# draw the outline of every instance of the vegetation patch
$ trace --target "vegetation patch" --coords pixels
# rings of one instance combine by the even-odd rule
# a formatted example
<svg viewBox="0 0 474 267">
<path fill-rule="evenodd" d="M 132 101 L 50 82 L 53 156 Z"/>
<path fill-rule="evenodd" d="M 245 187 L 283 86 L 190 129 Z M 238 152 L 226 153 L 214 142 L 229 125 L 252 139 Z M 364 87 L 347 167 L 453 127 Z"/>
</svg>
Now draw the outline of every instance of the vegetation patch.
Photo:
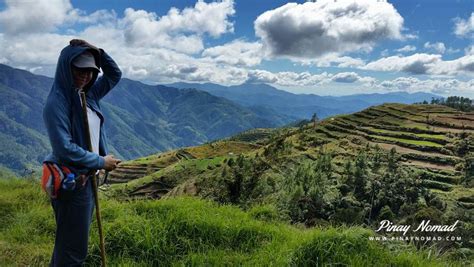
<svg viewBox="0 0 474 267">
<path fill-rule="evenodd" d="M 306 263 L 317 262 L 324 264 L 373 265 L 388 265 L 403 262 L 409 265 L 423 264 L 432 266 L 456 264 L 445 256 L 429 257 L 427 251 L 417 251 L 414 247 L 401 244 L 389 247 L 383 244 L 368 240 L 368 236 L 375 235 L 372 231 L 359 228 L 350 228 L 346 227 L 304 230 L 276 222 L 271 222 L 253 218 L 257 213 L 260 217 L 263 211 L 247 213 L 233 206 L 222 206 L 212 202 L 190 198 L 181 198 L 158 201 L 141 200 L 124 202 L 101 198 L 106 250 L 109 264 L 125 266 L 146 266 L 192 264 L 204 267 L 208 264 L 253 266 L 260 265 L 302 265 Z M 53 246 L 55 225 L 52 210 L 45 196 L 36 180 L 0 180 L 0 198 L 3 203 L 11 203 L 10 213 L 0 213 L 0 218 L 11 217 L 11 222 L 0 229 L 0 262 L 7 265 L 48 265 Z M 96 223 L 93 223 L 87 265 L 98 265 L 100 261 Z"/>
</svg>

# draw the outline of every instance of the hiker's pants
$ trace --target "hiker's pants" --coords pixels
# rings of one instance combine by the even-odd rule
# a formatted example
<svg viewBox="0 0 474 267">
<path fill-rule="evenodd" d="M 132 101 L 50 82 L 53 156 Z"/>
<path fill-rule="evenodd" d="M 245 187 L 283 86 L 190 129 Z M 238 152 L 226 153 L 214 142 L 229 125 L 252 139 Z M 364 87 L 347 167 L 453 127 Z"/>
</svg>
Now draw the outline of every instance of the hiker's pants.
<svg viewBox="0 0 474 267">
<path fill-rule="evenodd" d="M 51 260 L 50 266 L 82 266 L 85 260 L 87 255 L 89 232 L 94 206 L 93 191 L 92 193 L 91 179 L 89 179 L 84 186 L 79 186 L 73 191 L 64 193 L 60 191 L 60 197 L 57 199 L 52 199 L 51 203 L 54 211 L 56 223 L 56 232 L 55 243 L 53 253 Z"/>
</svg>

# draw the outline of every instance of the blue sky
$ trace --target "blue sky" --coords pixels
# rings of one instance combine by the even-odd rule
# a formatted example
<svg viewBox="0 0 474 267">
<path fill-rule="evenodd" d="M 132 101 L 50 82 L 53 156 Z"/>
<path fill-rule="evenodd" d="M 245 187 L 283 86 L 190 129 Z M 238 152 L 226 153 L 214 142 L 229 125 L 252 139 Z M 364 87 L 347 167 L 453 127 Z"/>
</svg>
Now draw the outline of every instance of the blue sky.
<svg viewBox="0 0 474 267">
<path fill-rule="evenodd" d="M 312 93 L 322 95 L 343 95 L 361 93 L 404 91 L 411 92 L 422 91 L 445 95 L 461 95 L 474 98 L 474 3 L 470 0 L 445 1 L 437 0 L 408 1 L 340 0 L 298 1 L 294 2 L 262 0 L 186 1 L 79 1 L 59 0 L 17 1 L 11 0 L 0 3 L 0 44 L 4 48 L 0 53 L 0 63 L 52 77 L 59 52 L 71 38 L 83 38 L 109 52 L 123 69 L 125 77 L 152 84 L 170 83 L 178 81 L 197 82 L 211 82 L 226 85 L 240 84 L 245 82 L 264 83 L 295 93 Z"/>
</svg>

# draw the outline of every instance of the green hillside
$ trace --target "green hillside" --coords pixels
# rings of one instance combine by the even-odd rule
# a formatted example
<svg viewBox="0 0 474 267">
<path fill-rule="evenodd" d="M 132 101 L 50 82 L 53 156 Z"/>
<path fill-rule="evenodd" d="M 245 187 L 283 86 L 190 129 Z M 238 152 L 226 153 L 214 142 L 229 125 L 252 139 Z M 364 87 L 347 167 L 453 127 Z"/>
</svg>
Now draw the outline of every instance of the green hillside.
<svg viewBox="0 0 474 267">
<path fill-rule="evenodd" d="M 101 206 L 107 256 L 109 266 L 314 266 L 330 264 L 345 266 L 462 266 L 462 262 L 453 260 L 446 256 L 439 256 L 434 249 L 417 251 L 413 245 L 406 245 L 401 242 L 393 242 L 387 245 L 368 240 L 370 236 L 375 236 L 374 232 L 358 227 L 335 227 L 306 229 L 287 225 L 279 221 L 274 210 L 266 206 L 259 206 L 245 212 L 233 206 L 217 204 L 213 202 L 191 198 L 180 198 L 158 201 L 142 200 L 121 202 L 111 199 L 102 198 Z M 0 261 L 2 266 L 46 266 L 49 261 L 54 242 L 55 225 L 51 207 L 40 187 L 37 180 L 0 179 Z M 100 262 L 97 231 L 95 222 L 92 228 L 87 266 L 98 266 Z"/>
<path fill-rule="evenodd" d="M 310 123 L 299 127 L 274 130 L 255 130 L 243 133 L 229 139 L 154 155 L 124 163 L 110 175 L 113 185 L 104 189 L 108 195 L 119 199 L 140 198 L 164 199 L 186 195 L 197 196 L 226 204 L 234 204 L 247 211 L 258 205 L 268 205 L 275 209 L 279 219 L 288 222 L 307 226 L 356 225 L 375 230 L 381 220 L 388 219 L 400 224 L 416 225 L 425 219 L 437 224 L 451 224 L 458 220 L 462 221 L 455 233 L 463 237 L 461 242 L 439 242 L 438 247 L 441 252 L 463 251 L 459 257 L 472 257 L 474 190 L 472 189 L 474 172 L 474 113 L 465 113 L 441 105 L 419 105 L 385 104 L 372 107 L 357 113 L 332 117 L 316 124 Z M 419 242 L 415 242 L 417 246 L 424 246 Z"/>
</svg>

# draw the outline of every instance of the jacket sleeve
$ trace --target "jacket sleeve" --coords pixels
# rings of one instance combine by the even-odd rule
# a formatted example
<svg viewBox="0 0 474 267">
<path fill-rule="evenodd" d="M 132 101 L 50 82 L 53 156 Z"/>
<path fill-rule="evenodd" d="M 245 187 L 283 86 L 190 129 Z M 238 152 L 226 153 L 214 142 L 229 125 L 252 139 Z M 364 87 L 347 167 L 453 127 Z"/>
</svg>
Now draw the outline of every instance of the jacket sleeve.
<svg viewBox="0 0 474 267">
<path fill-rule="evenodd" d="M 76 144 L 72 140 L 70 129 L 68 126 L 71 125 L 71 121 L 68 115 L 68 110 L 65 105 L 65 101 L 54 101 L 48 99 L 43 112 L 43 117 L 50 141 L 53 151 L 53 155 L 61 162 L 66 164 L 77 165 L 90 169 L 102 169 L 105 163 L 105 159 L 97 154 L 89 152 Z M 59 97 L 61 96 L 57 95 L 55 96 Z"/>
<path fill-rule="evenodd" d="M 118 66 L 115 62 L 104 50 L 100 49 L 100 55 L 101 66 L 103 74 L 94 84 L 89 90 L 90 94 L 97 100 L 99 100 L 105 96 L 120 80 L 122 73 Z"/>
</svg>

